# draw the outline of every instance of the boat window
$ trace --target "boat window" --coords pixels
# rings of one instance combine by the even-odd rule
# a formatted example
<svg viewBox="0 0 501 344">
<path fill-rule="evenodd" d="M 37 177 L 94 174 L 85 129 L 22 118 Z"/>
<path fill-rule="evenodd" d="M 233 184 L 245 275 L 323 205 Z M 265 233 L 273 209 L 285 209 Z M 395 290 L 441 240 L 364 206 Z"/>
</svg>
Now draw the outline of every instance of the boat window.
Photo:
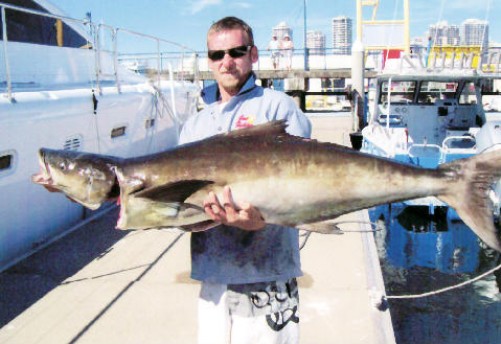
<svg viewBox="0 0 501 344">
<path fill-rule="evenodd" d="M 448 99 L 454 99 L 455 97 L 458 86 L 458 82 L 436 81 L 423 81 L 420 86 L 418 98 L 418 103 L 423 104 L 427 104 L 431 105 L 435 104 L 436 100 L 441 99 L 441 100 Z"/>
<path fill-rule="evenodd" d="M 148 118 L 145 122 L 145 129 L 149 129 L 155 126 L 155 119 L 153 118 L 149 119 Z"/>
<path fill-rule="evenodd" d="M 117 127 L 112 129 L 111 134 L 111 138 L 115 138 L 123 136 L 126 134 L 126 126 L 120 126 L 122 127 Z"/>
<path fill-rule="evenodd" d="M 3 171 L 11 168 L 12 164 L 13 157 L 12 154 L 8 154 L 6 155 L 0 156 L 0 171 Z"/>
<path fill-rule="evenodd" d="M 476 90 L 474 82 L 466 82 L 461 92 L 459 99 L 459 104 L 465 105 L 470 104 L 476 104 L 477 101 Z"/>
<path fill-rule="evenodd" d="M 83 47 L 89 47 L 87 40 L 66 24 L 60 20 L 41 16 L 10 9 L 6 9 L 7 29 L 7 36 L 9 41 L 55 46 L 80 48 Z M 4 3 L 48 13 L 49 12 L 32 0 L 3 0 Z M 3 30 L 2 21 L 0 17 L 0 38 L 3 34 Z"/>
<path fill-rule="evenodd" d="M 393 104 L 407 104 L 413 102 L 414 96 L 416 89 L 416 81 L 392 81 L 390 91 L 390 102 Z M 384 104 L 388 102 L 389 81 L 384 81 L 381 85 L 381 96 L 379 100 L 379 104 Z"/>
</svg>

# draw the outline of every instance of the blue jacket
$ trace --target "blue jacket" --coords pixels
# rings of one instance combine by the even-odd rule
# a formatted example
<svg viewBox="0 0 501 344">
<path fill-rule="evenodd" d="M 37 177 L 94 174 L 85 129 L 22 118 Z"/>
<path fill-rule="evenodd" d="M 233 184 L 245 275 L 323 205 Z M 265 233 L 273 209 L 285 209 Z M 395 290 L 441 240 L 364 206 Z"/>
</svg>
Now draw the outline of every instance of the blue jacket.
<svg viewBox="0 0 501 344">
<path fill-rule="evenodd" d="M 222 225 L 204 232 L 191 233 L 192 278 L 213 283 L 230 284 L 241 284 L 285 280 L 301 275 L 298 241 L 298 233 L 296 229 L 273 225 L 269 225 L 262 231 L 250 232 Z M 292 98 L 281 92 L 256 86 L 254 73 L 251 75 L 238 94 L 225 104 L 219 104 L 217 86 L 211 85 L 202 95 L 207 105 L 200 113 L 188 119 L 181 131 L 180 144 L 203 139 L 217 134 L 274 120 L 286 119 L 288 124 L 287 131 L 295 136 L 310 137 L 311 125 L 308 119 L 299 109 Z"/>
</svg>

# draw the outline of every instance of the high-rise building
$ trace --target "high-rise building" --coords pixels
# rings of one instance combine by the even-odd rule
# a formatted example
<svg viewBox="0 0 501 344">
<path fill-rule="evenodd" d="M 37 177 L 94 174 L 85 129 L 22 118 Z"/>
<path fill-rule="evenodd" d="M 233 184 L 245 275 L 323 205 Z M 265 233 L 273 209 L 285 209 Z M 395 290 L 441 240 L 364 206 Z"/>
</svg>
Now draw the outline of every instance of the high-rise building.
<svg viewBox="0 0 501 344">
<path fill-rule="evenodd" d="M 325 46 L 326 48 L 325 42 L 326 38 L 324 33 L 320 31 L 308 31 L 307 34 L 307 47 L 309 50 L 309 54 L 312 55 L 325 55 Z"/>
<path fill-rule="evenodd" d="M 455 25 L 449 25 L 445 20 L 433 25 L 430 25 L 429 30 L 429 37 L 431 38 L 433 46 L 458 46 L 460 43 L 460 31 L 459 26 Z"/>
<path fill-rule="evenodd" d="M 485 21 L 474 19 L 467 19 L 460 25 L 461 44 L 468 46 L 482 46 L 484 50 L 488 48 L 489 36 L 489 25 L 487 21 Z"/>
<path fill-rule="evenodd" d="M 333 54 L 349 55 L 351 54 L 352 40 L 352 20 L 345 16 L 340 16 L 332 19 L 333 47 Z"/>
<path fill-rule="evenodd" d="M 292 29 L 288 26 L 286 22 L 280 22 L 278 25 L 272 28 L 272 36 L 276 35 L 278 40 L 281 41 L 285 35 L 288 35 L 293 41 L 293 33 Z"/>
</svg>

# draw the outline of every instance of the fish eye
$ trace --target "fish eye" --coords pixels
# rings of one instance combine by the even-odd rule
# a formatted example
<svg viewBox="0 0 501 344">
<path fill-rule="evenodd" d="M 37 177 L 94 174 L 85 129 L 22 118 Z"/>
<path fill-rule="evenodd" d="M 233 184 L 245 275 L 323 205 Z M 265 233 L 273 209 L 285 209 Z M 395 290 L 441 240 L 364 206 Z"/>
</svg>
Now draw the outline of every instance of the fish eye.
<svg viewBox="0 0 501 344">
<path fill-rule="evenodd" d="M 64 172 L 65 171 L 72 170 L 74 167 L 74 163 L 68 160 L 63 160 L 58 163 L 59 170 Z"/>
</svg>

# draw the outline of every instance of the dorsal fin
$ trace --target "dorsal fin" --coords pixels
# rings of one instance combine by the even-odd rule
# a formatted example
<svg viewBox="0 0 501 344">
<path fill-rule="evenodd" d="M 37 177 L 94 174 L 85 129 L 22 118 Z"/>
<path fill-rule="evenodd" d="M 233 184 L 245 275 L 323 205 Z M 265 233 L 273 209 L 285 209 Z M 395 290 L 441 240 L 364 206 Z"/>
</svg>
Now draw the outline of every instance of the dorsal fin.
<svg viewBox="0 0 501 344">
<path fill-rule="evenodd" d="M 227 137 L 232 137 L 255 136 L 274 136 L 286 134 L 286 130 L 287 125 L 286 120 L 278 120 L 256 125 L 251 127 L 234 130 L 230 132 L 223 135 Z"/>
</svg>

